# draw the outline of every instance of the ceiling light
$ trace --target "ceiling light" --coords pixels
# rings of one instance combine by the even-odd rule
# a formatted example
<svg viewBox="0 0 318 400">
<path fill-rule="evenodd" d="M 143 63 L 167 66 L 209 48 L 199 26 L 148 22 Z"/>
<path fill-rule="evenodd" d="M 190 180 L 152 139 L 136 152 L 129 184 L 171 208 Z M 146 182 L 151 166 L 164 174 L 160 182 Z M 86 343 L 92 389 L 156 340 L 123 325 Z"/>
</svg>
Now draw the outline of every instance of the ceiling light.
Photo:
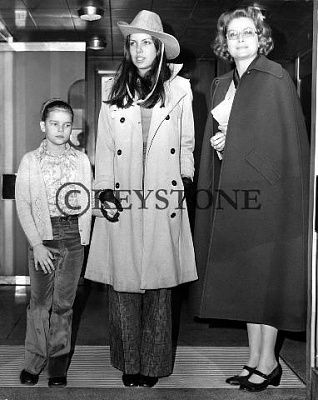
<svg viewBox="0 0 318 400">
<path fill-rule="evenodd" d="M 101 50 L 105 48 L 106 47 L 106 43 L 105 39 L 102 38 L 98 36 L 94 36 L 88 41 L 87 46 L 87 48 L 94 50 Z"/>
<path fill-rule="evenodd" d="M 89 21 L 93 21 L 98 20 L 104 15 L 104 10 L 103 8 L 98 6 L 92 1 L 87 1 L 78 11 L 78 13 L 81 19 Z"/>
<path fill-rule="evenodd" d="M 14 10 L 15 16 L 15 24 L 17 28 L 25 28 L 26 26 L 27 15 L 28 16 L 27 10 L 23 9 L 16 9 Z"/>
</svg>

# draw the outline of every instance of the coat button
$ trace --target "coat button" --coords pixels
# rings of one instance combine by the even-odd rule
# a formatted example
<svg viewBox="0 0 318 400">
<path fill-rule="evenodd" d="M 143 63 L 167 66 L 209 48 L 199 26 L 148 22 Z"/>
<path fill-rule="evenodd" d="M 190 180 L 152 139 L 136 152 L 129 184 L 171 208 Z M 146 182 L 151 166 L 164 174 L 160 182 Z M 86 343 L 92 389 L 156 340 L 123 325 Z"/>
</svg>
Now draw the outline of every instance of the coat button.
<svg viewBox="0 0 318 400">
<path fill-rule="evenodd" d="M 170 115 L 167 115 L 165 119 L 168 120 L 170 119 Z"/>
<path fill-rule="evenodd" d="M 122 154 L 122 150 L 120 148 L 117 152 L 118 155 L 121 155 Z"/>
<path fill-rule="evenodd" d="M 115 185 L 116 188 L 118 189 L 120 186 L 121 185 L 117 182 Z"/>
<path fill-rule="evenodd" d="M 171 215 L 171 218 L 175 218 L 176 217 L 176 213 L 174 211 Z"/>
<path fill-rule="evenodd" d="M 172 153 L 170 154 L 175 154 L 175 148 L 171 148 L 170 152 Z"/>
<path fill-rule="evenodd" d="M 177 184 L 178 183 L 174 180 L 171 181 L 173 182 L 171 182 L 173 186 L 176 186 Z"/>
<path fill-rule="evenodd" d="M 124 123 L 125 122 L 125 118 L 123 117 L 121 117 L 120 120 L 121 123 Z"/>
</svg>

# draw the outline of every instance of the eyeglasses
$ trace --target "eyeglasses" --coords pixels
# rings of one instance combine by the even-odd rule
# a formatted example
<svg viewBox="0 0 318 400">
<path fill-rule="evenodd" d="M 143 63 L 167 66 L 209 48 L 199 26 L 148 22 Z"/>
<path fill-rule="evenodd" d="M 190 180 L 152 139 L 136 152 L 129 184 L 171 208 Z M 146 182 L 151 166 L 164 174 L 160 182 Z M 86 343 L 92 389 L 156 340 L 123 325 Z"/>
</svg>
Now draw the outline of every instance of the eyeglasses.
<svg viewBox="0 0 318 400">
<path fill-rule="evenodd" d="M 241 31 L 233 30 L 229 30 L 226 35 L 226 36 L 228 40 L 237 40 L 241 37 L 244 39 L 248 39 L 254 37 L 256 33 L 256 31 L 251 28 L 245 28 L 245 29 Z"/>
</svg>

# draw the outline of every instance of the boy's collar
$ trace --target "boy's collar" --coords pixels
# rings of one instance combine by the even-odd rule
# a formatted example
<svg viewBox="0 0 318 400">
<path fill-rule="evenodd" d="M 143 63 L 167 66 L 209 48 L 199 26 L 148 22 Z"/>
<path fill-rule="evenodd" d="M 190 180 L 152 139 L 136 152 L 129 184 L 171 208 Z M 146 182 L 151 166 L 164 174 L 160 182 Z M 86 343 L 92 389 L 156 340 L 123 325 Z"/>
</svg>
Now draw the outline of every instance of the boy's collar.
<svg viewBox="0 0 318 400">
<path fill-rule="evenodd" d="M 47 149 L 47 139 L 43 139 L 38 149 L 37 155 L 41 158 L 45 155 L 48 155 L 54 157 L 58 157 L 63 156 L 69 153 L 72 153 L 72 155 L 76 155 L 76 153 L 72 146 L 68 143 L 65 144 L 65 148 L 64 151 L 59 154 L 55 154 L 51 152 Z"/>
</svg>

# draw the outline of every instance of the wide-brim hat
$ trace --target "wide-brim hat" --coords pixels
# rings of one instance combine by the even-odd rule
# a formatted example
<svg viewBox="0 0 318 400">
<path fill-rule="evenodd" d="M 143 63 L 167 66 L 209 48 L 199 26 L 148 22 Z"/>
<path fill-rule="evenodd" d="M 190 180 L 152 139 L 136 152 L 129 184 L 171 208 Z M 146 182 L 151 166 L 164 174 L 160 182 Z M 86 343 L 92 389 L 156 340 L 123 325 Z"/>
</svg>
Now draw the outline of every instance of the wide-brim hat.
<svg viewBox="0 0 318 400">
<path fill-rule="evenodd" d="M 125 38 L 129 35 L 135 33 L 146 33 L 150 35 L 155 37 L 164 43 L 165 51 L 167 59 L 173 59 L 177 57 L 180 52 L 180 48 L 178 40 L 173 36 L 169 34 L 164 32 L 161 20 L 158 14 L 147 10 L 141 10 L 136 16 L 130 24 L 121 20 L 117 24 L 122 33 Z"/>
</svg>

